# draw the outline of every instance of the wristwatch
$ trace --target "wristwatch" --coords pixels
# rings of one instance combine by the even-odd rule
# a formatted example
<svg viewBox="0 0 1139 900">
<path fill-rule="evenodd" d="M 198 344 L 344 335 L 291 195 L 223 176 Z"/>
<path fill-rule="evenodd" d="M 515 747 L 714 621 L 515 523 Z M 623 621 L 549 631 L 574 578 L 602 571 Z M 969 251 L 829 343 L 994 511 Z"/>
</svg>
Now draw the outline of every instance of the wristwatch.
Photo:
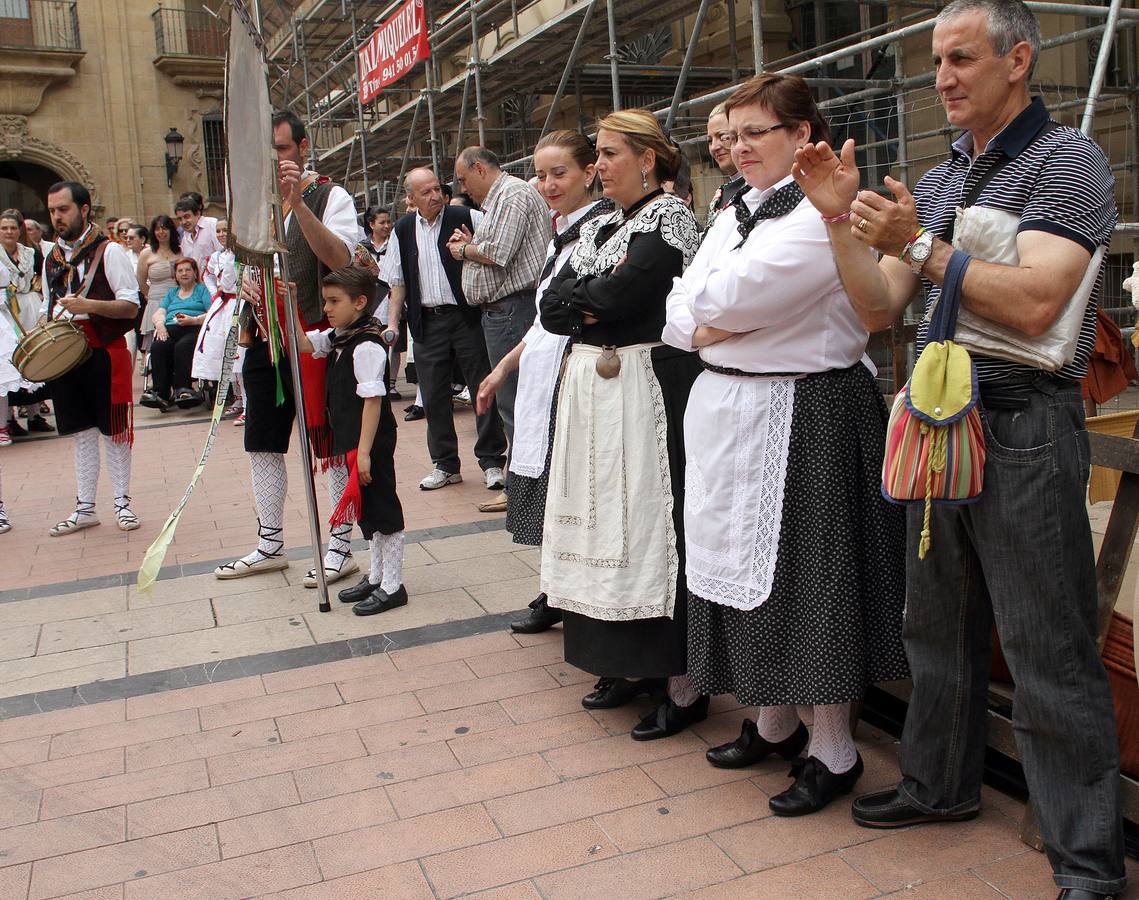
<svg viewBox="0 0 1139 900">
<path fill-rule="evenodd" d="M 909 250 L 910 266 L 914 274 L 920 274 L 931 253 L 934 236 L 929 231 L 923 233 L 914 241 Z"/>
</svg>

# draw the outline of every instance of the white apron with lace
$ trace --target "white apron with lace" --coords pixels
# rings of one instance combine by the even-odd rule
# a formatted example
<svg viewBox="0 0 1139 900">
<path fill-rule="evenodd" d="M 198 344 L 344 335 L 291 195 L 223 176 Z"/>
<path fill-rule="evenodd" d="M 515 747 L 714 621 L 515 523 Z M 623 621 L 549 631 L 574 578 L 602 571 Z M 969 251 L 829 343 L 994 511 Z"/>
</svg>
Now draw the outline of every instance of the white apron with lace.
<svg viewBox="0 0 1139 900">
<path fill-rule="evenodd" d="M 604 379 L 595 370 L 601 348 L 577 343 L 568 359 L 559 398 L 545 514 L 540 586 L 550 606 L 613 622 L 668 616 L 673 613 L 679 563 L 672 517 L 672 488 L 667 449 L 667 422 L 662 392 L 652 366 L 651 345 L 641 344 L 617 349 L 622 364 L 617 378 Z"/>
<path fill-rule="evenodd" d="M 686 463 L 685 508 L 686 572 L 688 588 L 701 598 L 741 610 L 754 610 L 770 596 L 778 551 L 795 392 L 795 379 L 728 376 L 706 371 L 697 378 L 689 398 L 685 416 Z"/>
</svg>

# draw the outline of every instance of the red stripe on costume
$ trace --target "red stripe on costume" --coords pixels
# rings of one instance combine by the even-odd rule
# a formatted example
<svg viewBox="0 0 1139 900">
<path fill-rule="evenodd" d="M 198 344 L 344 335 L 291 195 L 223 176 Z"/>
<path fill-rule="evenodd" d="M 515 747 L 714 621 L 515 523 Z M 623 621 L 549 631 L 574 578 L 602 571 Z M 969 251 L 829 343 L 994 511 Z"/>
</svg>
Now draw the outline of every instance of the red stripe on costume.
<svg viewBox="0 0 1139 900">
<path fill-rule="evenodd" d="M 112 440 L 117 443 L 127 443 L 133 445 L 133 395 L 132 376 L 133 368 L 130 353 L 124 336 L 120 336 L 107 343 L 101 343 L 90 320 L 80 320 L 75 323 L 84 331 L 90 346 L 106 350 L 110 359 L 111 375 L 111 402 L 110 419 Z"/>
</svg>

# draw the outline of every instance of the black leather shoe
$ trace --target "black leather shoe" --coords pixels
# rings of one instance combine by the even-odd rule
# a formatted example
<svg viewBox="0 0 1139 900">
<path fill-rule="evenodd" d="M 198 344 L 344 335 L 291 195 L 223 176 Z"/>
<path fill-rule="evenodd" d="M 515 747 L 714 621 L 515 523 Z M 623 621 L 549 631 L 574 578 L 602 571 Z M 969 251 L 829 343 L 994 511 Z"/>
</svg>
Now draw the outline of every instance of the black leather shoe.
<svg viewBox="0 0 1139 900">
<path fill-rule="evenodd" d="M 339 591 L 338 596 L 339 600 L 344 603 L 357 603 L 366 599 L 372 593 L 376 586 L 371 584 L 368 577 L 364 576 L 359 583 L 351 587 Z"/>
<path fill-rule="evenodd" d="M 420 420 L 425 418 L 425 412 L 423 407 L 414 404 L 407 409 L 404 419 L 407 422 Z"/>
<path fill-rule="evenodd" d="M 1116 895 L 1097 892 L 1085 889 L 1065 888 L 1059 892 L 1057 900 L 1114 900 Z"/>
<path fill-rule="evenodd" d="M 9 433 L 12 438 L 20 438 L 27 437 L 29 433 L 14 417 L 8 421 L 7 426 Z"/>
<path fill-rule="evenodd" d="M 692 725 L 705 720 L 708 715 L 710 697 L 704 694 L 688 707 L 679 707 L 669 698 L 646 716 L 632 729 L 631 738 L 637 741 L 649 741 L 668 737 L 679 733 Z"/>
<path fill-rule="evenodd" d="M 529 607 L 531 611 L 526 617 L 518 621 L 510 623 L 511 630 L 516 633 L 533 634 L 544 632 L 563 620 L 563 612 L 558 609 L 553 609 L 548 606 L 546 593 L 541 593 L 536 599 L 530 602 Z"/>
<path fill-rule="evenodd" d="M 387 394 L 390 400 L 397 401 L 402 400 L 402 394 L 393 386 L 388 389 Z"/>
<path fill-rule="evenodd" d="M 855 800 L 852 807 L 852 817 L 855 823 L 863 827 L 876 828 L 898 828 L 921 823 L 958 822 L 973 819 L 978 815 L 979 809 L 950 814 L 929 814 L 911 805 L 895 788 L 862 795 Z"/>
<path fill-rule="evenodd" d="M 55 431 L 54 427 L 44 419 L 43 415 L 37 414 L 28 419 L 28 430 L 31 432 L 49 433 Z"/>
<path fill-rule="evenodd" d="M 378 587 L 375 587 L 367 598 L 353 606 L 353 613 L 359 616 L 368 616 L 377 614 L 407 605 L 408 597 L 405 587 L 402 585 L 390 595 Z"/>
<path fill-rule="evenodd" d="M 780 742 L 769 742 L 759 735 L 756 723 L 749 719 L 745 719 L 742 724 L 740 736 L 735 741 L 712 748 L 705 752 L 709 763 L 717 768 L 734 769 L 752 765 L 775 753 L 789 761 L 798 757 L 809 741 L 809 732 L 801 720 L 792 735 Z"/>
<path fill-rule="evenodd" d="M 796 778 L 795 783 L 787 790 L 770 798 L 769 806 L 773 814 L 784 817 L 801 816 L 821 810 L 835 797 L 849 793 L 865 769 L 860 755 L 856 755 L 856 762 L 849 771 L 838 774 L 833 773 L 819 760 L 813 756 L 798 760 L 793 764 L 792 773 Z"/>
<path fill-rule="evenodd" d="M 595 690 L 581 699 L 582 706 L 587 709 L 609 709 L 621 707 L 641 695 L 650 695 L 664 687 L 664 679 L 643 679 L 636 681 L 631 681 L 621 678 L 602 678 L 595 685 Z"/>
</svg>

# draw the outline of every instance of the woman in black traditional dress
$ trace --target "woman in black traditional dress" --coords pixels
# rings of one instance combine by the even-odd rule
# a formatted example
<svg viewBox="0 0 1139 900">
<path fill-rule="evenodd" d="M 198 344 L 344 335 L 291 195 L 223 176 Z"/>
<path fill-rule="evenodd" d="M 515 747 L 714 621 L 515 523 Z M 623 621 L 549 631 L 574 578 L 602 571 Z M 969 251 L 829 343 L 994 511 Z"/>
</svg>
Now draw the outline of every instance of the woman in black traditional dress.
<svg viewBox="0 0 1139 900">
<path fill-rule="evenodd" d="M 699 245 L 696 221 L 684 203 L 659 187 L 676 176 L 681 152 L 666 139 L 654 115 L 641 109 L 610 114 L 599 122 L 596 168 L 605 193 L 619 209 L 586 223 L 572 255 L 541 297 L 541 323 L 550 333 L 569 335 L 572 347 L 560 385 L 544 523 L 541 584 L 550 607 L 564 611 L 566 661 L 600 677 L 594 691 L 582 699 L 586 709 L 613 708 L 668 685 L 668 697 L 633 730 L 633 739 L 648 740 L 672 735 L 707 716 L 708 698 L 693 691 L 687 677 L 686 614 L 682 526 L 684 449 L 682 423 L 688 393 L 700 367 L 697 356 L 661 345 L 667 293 Z"/>
</svg>

